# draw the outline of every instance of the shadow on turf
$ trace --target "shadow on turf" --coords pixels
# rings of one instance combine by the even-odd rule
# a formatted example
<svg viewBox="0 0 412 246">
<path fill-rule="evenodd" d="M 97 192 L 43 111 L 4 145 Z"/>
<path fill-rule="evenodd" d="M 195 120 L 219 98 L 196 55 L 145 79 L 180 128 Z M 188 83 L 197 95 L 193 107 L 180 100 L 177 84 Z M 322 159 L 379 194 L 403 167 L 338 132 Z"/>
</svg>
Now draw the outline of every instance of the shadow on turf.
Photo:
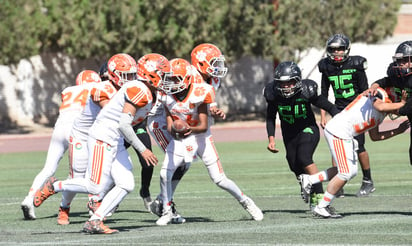
<svg viewBox="0 0 412 246">
<path fill-rule="evenodd" d="M 340 214 L 344 217 L 346 216 L 357 215 L 400 215 L 411 216 L 412 212 L 396 211 L 375 211 L 355 212 L 341 213 L 338 211 L 336 212 Z M 275 213 L 284 213 L 297 214 L 308 215 L 312 215 L 312 213 L 308 210 L 264 210 L 262 211 L 264 214 Z"/>
</svg>

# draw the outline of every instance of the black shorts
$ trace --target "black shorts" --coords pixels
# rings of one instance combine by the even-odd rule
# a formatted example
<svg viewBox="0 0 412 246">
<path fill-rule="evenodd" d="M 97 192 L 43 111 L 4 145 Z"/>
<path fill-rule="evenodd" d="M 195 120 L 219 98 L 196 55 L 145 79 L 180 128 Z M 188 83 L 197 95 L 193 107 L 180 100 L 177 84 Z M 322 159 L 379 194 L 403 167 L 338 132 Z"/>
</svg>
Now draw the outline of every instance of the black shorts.
<svg viewBox="0 0 412 246">
<path fill-rule="evenodd" d="M 306 128 L 302 131 L 292 138 L 284 138 L 284 143 L 286 150 L 286 158 L 288 162 L 290 170 L 296 174 L 296 176 L 305 173 L 303 168 L 315 162 L 313 160 L 313 155 L 316 148 L 318 144 L 320 139 L 320 135 L 318 126 L 311 126 Z"/>
<path fill-rule="evenodd" d="M 358 154 L 363 152 L 366 151 L 364 144 L 365 144 L 365 134 L 363 133 L 359 135 L 354 137 L 357 140 L 358 144 L 358 148 L 357 152 Z"/>
</svg>

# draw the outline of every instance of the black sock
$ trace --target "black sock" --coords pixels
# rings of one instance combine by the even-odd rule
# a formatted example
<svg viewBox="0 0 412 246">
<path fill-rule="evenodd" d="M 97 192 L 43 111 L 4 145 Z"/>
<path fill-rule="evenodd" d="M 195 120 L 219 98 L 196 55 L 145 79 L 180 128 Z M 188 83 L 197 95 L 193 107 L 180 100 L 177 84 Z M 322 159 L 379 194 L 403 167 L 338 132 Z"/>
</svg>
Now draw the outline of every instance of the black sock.
<svg viewBox="0 0 412 246">
<path fill-rule="evenodd" d="M 372 181 L 371 174 L 371 170 L 369 169 L 365 170 L 362 170 L 363 176 L 363 180 L 368 181 Z"/>
</svg>

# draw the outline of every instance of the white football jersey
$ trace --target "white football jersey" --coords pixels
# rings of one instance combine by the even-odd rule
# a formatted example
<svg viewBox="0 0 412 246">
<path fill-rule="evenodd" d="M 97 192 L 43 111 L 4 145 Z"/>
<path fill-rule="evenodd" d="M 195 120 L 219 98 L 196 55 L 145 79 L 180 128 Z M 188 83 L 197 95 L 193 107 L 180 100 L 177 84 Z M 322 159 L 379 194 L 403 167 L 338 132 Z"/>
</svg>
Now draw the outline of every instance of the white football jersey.
<svg viewBox="0 0 412 246">
<path fill-rule="evenodd" d="M 358 135 L 378 126 L 382 122 L 386 115 L 386 113 L 378 111 L 373 105 L 373 103 L 376 99 L 376 97 L 368 97 L 359 95 L 356 99 L 349 104 L 346 108 L 336 115 L 326 124 L 325 129 L 337 137 L 344 139 L 350 139 Z"/>
<path fill-rule="evenodd" d="M 105 100 L 109 100 L 116 94 L 117 90 L 112 83 L 108 81 L 97 83 L 88 83 L 89 89 L 89 93 L 87 96 L 86 104 L 84 108 L 79 117 L 75 119 L 72 130 L 71 135 L 79 140 L 87 141 L 88 134 L 89 130 L 96 118 L 101 109 L 100 105 L 98 105 L 99 102 Z"/>
<path fill-rule="evenodd" d="M 119 120 L 123 110 L 126 100 L 138 107 L 139 107 L 134 117 L 132 125 L 135 125 L 141 122 L 146 118 L 152 107 L 153 98 L 150 89 L 142 82 L 136 80 L 125 83 L 110 101 L 100 112 L 90 130 L 89 135 L 96 139 L 101 140 L 111 145 L 116 145 L 120 142 L 122 142 L 123 137 L 119 130 Z"/>
<path fill-rule="evenodd" d="M 171 114 L 175 119 L 179 118 L 187 122 L 191 126 L 195 126 L 199 124 L 199 118 L 198 109 L 199 105 L 204 103 L 208 104 L 215 101 L 215 94 L 214 90 L 212 86 L 205 83 L 192 83 L 187 95 L 183 101 L 178 101 L 173 94 L 164 96 L 159 98 L 164 106 L 168 109 Z"/>
<path fill-rule="evenodd" d="M 82 85 L 78 85 L 67 87 L 63 90 L 61 94 L 62 102 L 59 108 L 59 116 L 55 124 L 56 125 L 64 124 L 67 125 L 72 125 L 74 121 L 81 113 L 85 107 L 88 95 L 91 88 L 89 84 L 84 84 Z"/>
</svg>

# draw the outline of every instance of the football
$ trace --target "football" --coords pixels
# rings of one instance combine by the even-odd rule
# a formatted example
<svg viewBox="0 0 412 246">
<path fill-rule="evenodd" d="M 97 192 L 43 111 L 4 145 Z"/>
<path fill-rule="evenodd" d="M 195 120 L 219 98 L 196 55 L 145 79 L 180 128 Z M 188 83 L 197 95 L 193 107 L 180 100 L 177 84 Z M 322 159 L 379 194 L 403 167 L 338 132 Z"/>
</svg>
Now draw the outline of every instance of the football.
<svg viewBox="0 0 412 246">
<path fill-rule="evenodd" d="M 174 121 L 172 125 L 172 134 L 174 138 L 178 139 L 182 139 L 186 137 L 185 134 L 186 133 L 190 131 L 191 131 L 190 126 L 184 121 L 179 119 Z"/>
<path fill-rule="evenodd" d="M 175 120 L 174 119 L 172 126 L 173 130 L 178 133 L 183 133 L 187 132 L 190 128 L 188 124 L 184 121 L 179 119 Z"/>
</svg>

